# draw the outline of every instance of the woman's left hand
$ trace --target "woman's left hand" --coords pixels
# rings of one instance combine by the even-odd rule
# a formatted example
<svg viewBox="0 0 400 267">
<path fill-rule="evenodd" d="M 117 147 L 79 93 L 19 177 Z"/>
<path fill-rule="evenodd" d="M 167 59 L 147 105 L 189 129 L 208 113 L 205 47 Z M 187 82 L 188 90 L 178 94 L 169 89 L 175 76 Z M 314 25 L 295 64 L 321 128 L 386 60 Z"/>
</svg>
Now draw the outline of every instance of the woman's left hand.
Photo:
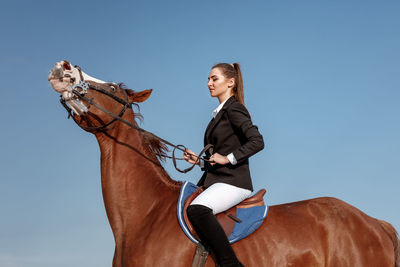
<svg viewBox="0 0 400 267">
<path fill-rule="evenodd" d="M 229 163 L 229 158 L 228 160 L 227 156 L 223 156 L 218 153 L 216 153 L 212 155 L 209 159 L 211 161 L 210 164 L 213 165 L 217 164 L 224 165 Z"/>
</svg>

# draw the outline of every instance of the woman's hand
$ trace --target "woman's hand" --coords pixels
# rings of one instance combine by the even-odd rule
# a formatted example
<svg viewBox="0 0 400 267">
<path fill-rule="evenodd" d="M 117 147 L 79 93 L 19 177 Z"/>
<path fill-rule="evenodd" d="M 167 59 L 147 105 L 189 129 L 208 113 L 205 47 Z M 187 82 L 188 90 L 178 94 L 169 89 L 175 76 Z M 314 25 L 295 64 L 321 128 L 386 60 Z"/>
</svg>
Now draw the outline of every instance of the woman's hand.
<svg viewBox="0 0 400 267">
<path fill-rule="evenodd" d="M 197 163 L 196 162 L 197 158 L 198 158 L 197 154 L 196 154 L 192 151 L 188 149 L 187 148 L 183 155 L 183 159 L 190 163 L 191 164 Z M 197 165 L 199 165 L 199 161 L 198 160 Z"/>
<path fill-rule="evenodd" d="M 220 164 L 220 165 L 224 165 L 229 163 L 229 158 L 228 160 L 227 156 L 223 156 L 218 153 L 213 154 L 210 158 L 209 157 L 210 163 L 211 165 Z"/>
</svg>

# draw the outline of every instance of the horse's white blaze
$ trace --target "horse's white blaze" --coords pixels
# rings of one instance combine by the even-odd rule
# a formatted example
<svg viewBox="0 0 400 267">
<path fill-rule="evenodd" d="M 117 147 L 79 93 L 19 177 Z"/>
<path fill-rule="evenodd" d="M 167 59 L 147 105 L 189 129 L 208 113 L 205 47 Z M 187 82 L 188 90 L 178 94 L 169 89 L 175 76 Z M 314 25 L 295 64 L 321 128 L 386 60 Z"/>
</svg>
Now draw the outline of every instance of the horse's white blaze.
<svg viewBox="0 0 400 267">
<path fill-rule="evenodd" d="M 106 82 L 90 76 L 82 71 L 82 75 L 85 81 L 90 80 L 88 81 L 92 81 L 98 83 L 106 83 Z"/>
</svg>

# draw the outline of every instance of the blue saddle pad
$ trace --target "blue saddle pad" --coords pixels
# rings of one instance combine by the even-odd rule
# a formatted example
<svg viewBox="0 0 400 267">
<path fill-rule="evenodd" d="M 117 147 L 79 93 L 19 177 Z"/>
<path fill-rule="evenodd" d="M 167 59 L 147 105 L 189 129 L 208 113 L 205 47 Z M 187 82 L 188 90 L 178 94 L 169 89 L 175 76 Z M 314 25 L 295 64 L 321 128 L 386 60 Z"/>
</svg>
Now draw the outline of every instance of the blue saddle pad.
<svg viewBox="0 0 400 267">
<path fill-rule="evenodd" d="M 229 242 L 233 243 L 242 239 L 246 237 L 258 229 L 266 217 L 268 210 L 268 206 L 258 206 L 254 207 L 242 209 L 237 207 L 236 217 L 242 221 L 240 223 L 236 222 L 232 233 L 228 238 Z M 183 183 L 181 188 L 177 206 L 177 215 L 179 223 L 183 231 L 192 242 L 198 245 L 198 240 L 192 235 L 187 226 L 184 220 L 183 212 L 185 200 L 197 189 L 197 186 L 187 181 Z"/>
</svg>

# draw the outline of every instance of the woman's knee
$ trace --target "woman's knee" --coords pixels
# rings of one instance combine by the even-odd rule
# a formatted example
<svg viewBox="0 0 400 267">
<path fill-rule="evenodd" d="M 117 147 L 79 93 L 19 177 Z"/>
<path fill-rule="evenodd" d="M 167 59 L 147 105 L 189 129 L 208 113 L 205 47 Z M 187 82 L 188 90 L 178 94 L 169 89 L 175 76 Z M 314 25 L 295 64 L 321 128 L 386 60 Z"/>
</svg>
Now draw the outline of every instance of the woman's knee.
<svg viewBox="0 0 400 267">
<path fill-rule="evenodd" d="M 207 215 L 210 213 L 212 213 L 212 209 L 211 209 L 206 206 L 202 205 L 195 204 L 193 205 L 189 205 L 186 212 L 190 221 L 196 220 L 196 219 Z"/>
</svg>

